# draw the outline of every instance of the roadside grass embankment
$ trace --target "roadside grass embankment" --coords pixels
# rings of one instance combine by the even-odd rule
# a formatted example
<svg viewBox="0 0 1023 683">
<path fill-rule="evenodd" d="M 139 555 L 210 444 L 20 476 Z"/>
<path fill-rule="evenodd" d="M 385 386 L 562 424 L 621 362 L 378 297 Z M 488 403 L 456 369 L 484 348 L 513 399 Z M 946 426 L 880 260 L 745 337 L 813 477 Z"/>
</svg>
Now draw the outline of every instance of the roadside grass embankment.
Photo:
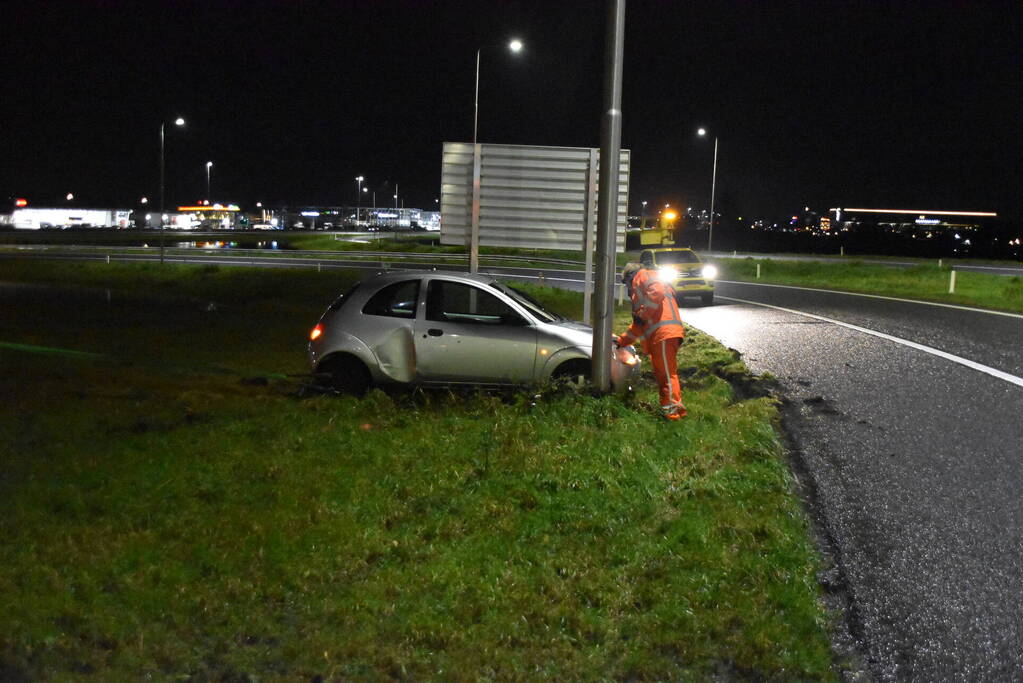
<svg viewBox="0 0 1023 683">
<path fill-rule="evenodd" d="M 2 262 L 5 304 L 0 342 L 93 352 L 96 358 L 0 346 L 0 535 L 0 595 L 0 677 L 35 679 L 176 677 L 521 679 L 832 679 L 827 620 L 819 599 L 817 558 L 775 428 L 776 404 L 770 397 L 739 397 L 724 378 L 744 372 L 741 361 L 710 338 L 691 330 L 680 359 L 690 417 L 678 425 L 657 419 L 656 390 L 647 378 L 630 399 L 548 390 L 537 392 L 374 391 L 362 400 L 307 394 L 294 379 L 277 378 L 304 370 L 303 338 L 317 315 L 356 275 L 238 268 Z M 530 292 L 570 315 L 581 308 L 580 296 L 534 286 Z"/>
<path fill-rule="evenodd" d="M 741 259 L 721 258 L 714 261 L 720 269 L 719 279 L 768 284 L 775 284 L 871 294 L 1016 312 L 1023 312 L 1023 278 L 960 270 L 956 272 L 955 293 L 949 293 L 951 269 L 947 266 L 941 267 L 932 262 L 910 267 L 897 267 L 863 263 L 855 260 L 844 262 L 795 261 L 745 258 Z M 760 279 L 757 278 L 757 264 L 760 264 Z"/>
</svg>

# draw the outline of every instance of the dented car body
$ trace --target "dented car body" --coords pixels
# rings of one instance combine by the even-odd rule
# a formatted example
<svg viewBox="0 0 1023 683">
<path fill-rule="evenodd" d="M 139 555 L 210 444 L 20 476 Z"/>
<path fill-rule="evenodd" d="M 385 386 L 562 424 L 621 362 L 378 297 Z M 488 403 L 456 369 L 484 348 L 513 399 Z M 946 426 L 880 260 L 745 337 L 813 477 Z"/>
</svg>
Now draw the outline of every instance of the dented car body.
<svg viewBox="0 0 1023 683">
<path fill-rule="evenodd" d="M 375 276 L 362 282 L 329 306 L 310 336 L 308 355 L 313 373 L 340 391 L 360 394 L 370 386 L 391 384 L 446 385 L 459 384 L 508 386 L 539 384 L 562 376 L 579 380 L 589 375 L 592 341 L 591 327 L 556 316 L 526 294 L 507 287 L 490 276 L 434 271 L 400 271 Z M 617 390 L 629 387 L 640 369 L 636 355 L 627 352 L 612 359 L 612 382 Z"/>
</svg>

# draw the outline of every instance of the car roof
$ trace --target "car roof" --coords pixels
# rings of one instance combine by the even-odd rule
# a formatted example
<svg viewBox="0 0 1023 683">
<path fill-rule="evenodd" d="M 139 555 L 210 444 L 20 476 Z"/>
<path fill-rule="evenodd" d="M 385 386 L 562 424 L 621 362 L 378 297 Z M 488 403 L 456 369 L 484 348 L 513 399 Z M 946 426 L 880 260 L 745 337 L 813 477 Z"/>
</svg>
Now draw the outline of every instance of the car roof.
<svg viewBox="0 0 1023 683">
<path fill-rule="evenodd" d="M 680 251 L 686 251 L 695 253 L 693 249 L 689 248 L 667 247 L 657 248 L 650 249 L 647 251 L 657 252 Z"/>
<path fill-rule="evenodd" d="M 378 273 L 363 280 L 363 284 L 378 283 L 383 284 L 418 277 L 432 277 L 473 284 L 488 286 L 498 281 L 494 277 L 484 274 L 473 274 L 459 271 L 431 270 L 420 269 L 418 270 L 397 270 Z"/>
</svg>

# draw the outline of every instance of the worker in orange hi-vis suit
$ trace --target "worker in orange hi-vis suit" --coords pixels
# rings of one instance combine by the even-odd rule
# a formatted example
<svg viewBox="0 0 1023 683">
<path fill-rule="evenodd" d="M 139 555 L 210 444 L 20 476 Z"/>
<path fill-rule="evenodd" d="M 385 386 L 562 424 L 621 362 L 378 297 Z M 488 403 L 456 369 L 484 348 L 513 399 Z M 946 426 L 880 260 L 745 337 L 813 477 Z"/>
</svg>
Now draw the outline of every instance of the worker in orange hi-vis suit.
<svg viewBox="0 0 1023 683">
<path fill-rule="evenodd" d="M 625 346 L 640 340 L 644 352 L 650 357 L 658 384 L 662 412 L 668 420 L 679 420 L 687 414 L 682 402 L 680 381 L 677 372 L 677 353 L 685 333 L 678 309 L 673 288 L 667 283 L 660 281 L 655 270 L 643 269 L 634 276 L 632 289 L 633 323 L 617 340 L 618 345 Z"/>
</svg>

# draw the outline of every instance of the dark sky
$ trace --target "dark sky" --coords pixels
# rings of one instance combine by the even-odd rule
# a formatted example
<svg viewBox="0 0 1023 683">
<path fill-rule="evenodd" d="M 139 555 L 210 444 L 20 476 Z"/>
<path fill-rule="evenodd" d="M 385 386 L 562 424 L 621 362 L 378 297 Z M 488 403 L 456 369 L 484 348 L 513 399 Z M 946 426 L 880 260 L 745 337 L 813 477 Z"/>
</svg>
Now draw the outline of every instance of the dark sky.
<svg viewBox="0 0 1023 683">
<path fill-rule="evenodd" d="M 181 115 L 189 122 L 184 129 L 167 128 L 168 206 L 205 196 L 205 162 L 212 159 L 213 200 L 242 203 L 335 204 L 353 202 L 360 173 L 385 205 L 396 181 L 407 206 L 429 207 L 438 195 L 442 142 L 471 140 L 475 50 L 484 45 L 480 91 L 480 142 L 599 147 L 606 9 L 603 2 L 522 1 L 432 2 L 108 2 L 12 2 L 5 10 L 0 35 L 4 95 L 1 110 L 0 195 L 29 197 L 38 206 L 72 191 L 83 206 L 134 205 L 140 196 L 158 197 L 159 122 Z M 694 136 L 701 124 L 719 136 L 718 207 L 752 216 L 775 217 L 809 205 L 992 210 L 1014 215 L 1023 183 L 1020 122 L 1023 118 L 1023 3 L 923 2 L 661 2 L 633 0 L 627 4 L 622 145 L 632 150 L 631 211 L 642 201 L 707 206 L 714 142 Z M 501 46 L 512 36 L 524 40 L 525 50 L 515 57 Z"/>
</svg>

